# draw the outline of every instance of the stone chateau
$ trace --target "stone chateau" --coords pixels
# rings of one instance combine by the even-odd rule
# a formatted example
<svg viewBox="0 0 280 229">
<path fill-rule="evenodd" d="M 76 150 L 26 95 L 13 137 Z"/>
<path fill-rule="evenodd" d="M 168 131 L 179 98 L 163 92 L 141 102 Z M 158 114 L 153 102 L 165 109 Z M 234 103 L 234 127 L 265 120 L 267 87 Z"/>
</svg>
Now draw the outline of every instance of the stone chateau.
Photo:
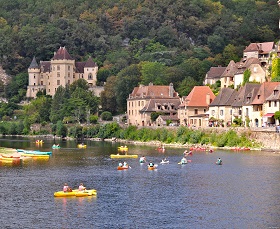
<svg viewBox="0 0 280 229">
<path fill-rule="evenodd" d="M 79 79 L 84 79 L 88 82 L 90 89 L 94 92 L 96 96 L 99 96 L 101 91 L 102 91 L 102 87 L 98 87 L 96 86 L 98 67 L 97 65 L 90 56 L 86 62 L 78 62 L 73 59 L 70 55 L 65 47 L 60 47 L 56 53 L 55 51 L 53 58 L 49 61 L 42 61 L 38 64 L 34 57 L 28 69 L 29 79 L 29 84 L 27 88 L 27 92 L 26 96 L 29 98 L 35 98 L 37 93 L 45 90 L 47 95 L 55 96 L 54 95 L 58 87 L 61 86 L 65 87 L 67 84 L 71 84 L 75 81 Z"/>
</svg>

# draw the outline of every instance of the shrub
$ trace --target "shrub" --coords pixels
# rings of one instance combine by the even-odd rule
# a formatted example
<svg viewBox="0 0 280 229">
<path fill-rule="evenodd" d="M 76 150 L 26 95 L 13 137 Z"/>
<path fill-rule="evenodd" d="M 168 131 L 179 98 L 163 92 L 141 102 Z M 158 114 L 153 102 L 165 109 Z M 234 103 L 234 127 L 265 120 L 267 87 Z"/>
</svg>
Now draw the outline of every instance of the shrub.
<svg viewBox="0 0 280 229">
<path fill-rule="evenodd" d="M 109 121 L 113 120 L 113 117 L 111 112 L 105 111 L 101 114 L 101 119 L 104 121 Z"/>
</svg>

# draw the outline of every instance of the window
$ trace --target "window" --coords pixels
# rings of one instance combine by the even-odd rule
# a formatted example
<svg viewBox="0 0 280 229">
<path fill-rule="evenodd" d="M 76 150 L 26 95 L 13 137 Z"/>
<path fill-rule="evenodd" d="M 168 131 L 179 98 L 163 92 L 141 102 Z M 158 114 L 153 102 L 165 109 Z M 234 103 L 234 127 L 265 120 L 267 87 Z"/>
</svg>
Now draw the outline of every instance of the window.
<svg viewBox="0 0 280 229">
<path fill-rule="evenodd" d="M 140 106 L 140 101 L 138 101 L 138 106 Z"/>
<path fill-rule="evenodd" d="M 68 72 L 68 79 L 70 76 L 70 72 Z"/>
<path fill-rule="evenodd" d="M 60 85 L 60 80 L 57 80 L 57 85 Z"/>
<path fill-rule="evenodd" d="M 68 84 L 70 85 L 70 80 L 68 80 Z"/>
<path fill-rule="evenodd" d="M 60 70 L 60 66 L 58 64 L 57 68 L 58 72 Z"/>
<path fill-rule="evenodd" d="M 211 113 L 212 116 L 216 115 L 215 114 L 215 110 L 212 110 Z"/>
<path fill-rule="evenodd" d="M 246 116 L 249 116 L 249 110 L 250 109 L 246 108 Z"/>
<path fill-rule="evenodd" d="M 43 85 L 43 81 L 41 81 L 41 85 Z"/>
<path fill-rule="evenodd" d="M 198 114 L 198 109 L 194 109 L 194 114 Z"/>
<path fill-rule="evenodd" d="M 68 66 L 68 70 L 70 71 L 70 66 Z"/>
<path fill-rule="evenodd" d="M 274 107 L 277 107 L 277 101 L 274 101 Z"/>
<path fill-rule="evenodd" d="M 271 101 L 269 101 L 269 107 L 271 107 Z"/>
<path fill-rule="evenodd" d="M 36 76 L 34 74 L 34 79 L 36 79 Z"/>
<path fill-rule="evenodd" d="M 50 88 L 48 91 L 50 92 Z"/>
<path fill-rule="evenodd" d="M 220 116 L 223 116 L 224 114 L 223 110 L 220 110 Z"/>
<path fill-rule="evenodd" d="M 58 77 L 60 77 L 60 73 L 58 71 L 57 76 Z"/>
</svg>

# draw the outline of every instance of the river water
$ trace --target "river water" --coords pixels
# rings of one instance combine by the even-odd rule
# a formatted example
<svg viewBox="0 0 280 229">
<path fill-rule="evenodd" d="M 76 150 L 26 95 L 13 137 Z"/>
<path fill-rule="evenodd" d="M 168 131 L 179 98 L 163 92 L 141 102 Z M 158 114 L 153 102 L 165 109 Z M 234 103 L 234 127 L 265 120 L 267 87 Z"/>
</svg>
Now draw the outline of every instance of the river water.
<svg viewBox="0 0 280 229">
<path fill-rule="evenodd" d="M 158 170 L 153 171 L 147 170 L 147 165 L 139 163 L 139 159 L 126 159 L 131 169 L 124 171 L 117 171 L 119 160 L 109 158 L 111 153 L 116 154 L 120 143 L 102 142 L 86 142 L 88 149 L 77 149 L 77 143 L 73 141 L 59 142 L 62 148 L 54 151 L 49 160 L 33 160 L 14 165 L 7 164 L 0 166 L 0 197 L 1 211 L 0 220 L 1 224 L 0 228 L 126 228 L 238 228 L 280 228 L 280 154 L 271 152 L 249 151 L 239 152 L 219 150 L 209 153 L 203 151 L 195 152 L 188 159 L 192 161 L 185 165 L 178 165 L 184 150 L 179 148 L 166 148 L 165 154 L 158 152 L 154 146 L 142 146 L 128 145 L 129 149 L 128 154 L 145 155 L 147 159 L 159 164 Z M 81 181 L 89 189 L 97 189 L 97 197 L 54 198 L 53 193 L 62 189 L 65 182 L 76 189 Z M 1 138 L 0 147 L 6 147 L 30 149 L 40 149 L 44 151 L 50 151 L 54 140 L 45 141 L 41 146 L 36 146 L 34 139 L 18 138 Z M 170 164 L 163 165 L 159 163 L 163 157 L 168 157 Z M 215 165 L 217 157 L 222 157 L 223 165 Z"/>
</svg>

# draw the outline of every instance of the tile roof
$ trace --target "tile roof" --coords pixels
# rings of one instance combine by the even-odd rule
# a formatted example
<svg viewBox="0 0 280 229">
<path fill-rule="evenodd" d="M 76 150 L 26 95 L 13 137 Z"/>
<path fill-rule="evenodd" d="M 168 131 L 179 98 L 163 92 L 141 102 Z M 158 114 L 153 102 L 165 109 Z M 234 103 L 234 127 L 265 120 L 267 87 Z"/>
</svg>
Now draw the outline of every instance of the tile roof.
<svg viewBox="0 0 280 229">
<path fill-rule="evenodd" d="M 84 70 L 85 62 L 75 62 L 76 71 L 74 72 L 79 73 L 84 73 Z"/>
<path fill-rule="evenodd" d="M 236 74 L 243 74 L 245 70 L 249 68 L 252 64 L 257 64 L 261 65 L 261 63 L 259 59 L 257 58 L 251 57 L 247 59 L 246 58 L 245 62 L 239 62 L 235 65 L 237 65 L 237 69 L 235 73 Z"/>
<path fill-rule="evenodd" d="M 50 68 L 51 62 L 49 61 L 40 61 L 40 66 L 41 72 L 46 73 L 46 72 L 50 72 Z"/>
<path fill-rule="evenodd" d="M 274 46 L 274 42 L 265 42 L 263 43 L 251 43 L 250 45 L 245 48 L 244 52 L 252 52 L 257 51 L 261 54 L 267 54 L 271 52 L 273 50 Z"/>
<path fill-rule="evenodd" d="M 219 93 L 213 101 L 209 106 L 209 107 L 216 106 L 231 106 L 235 99 L 238 93 L 237 91 L 231 88 L 222 88 Z"/>
<path fill-rule="evenodd" d="M 277 85 L 272 92 L 271 95 L 266 98 L 266 101 L 271 101 L 280 100 L 280 85 Z"/>
<path fill-rule="evenodd" d="M 37 62 L 35 57 L 33 57 L 32 61 L 29 67 L 30 68 L 39 68 L 39 66 Z"/>
<path fill-rule="evenodd" d="M 235 100 L 232 105 L 232 107 L 240 107 L 251 104 L 251 103 L 258 91 L 261 85 L 262 84 L 251 83 L 247 83 L 247 84 L 239 89 L 238 94 Z"/>
<path fill-rule="evenodd" d="M 223 75 L 224 70 L 225 72 L 226 67 L 211 67 L 209 71 L 207 73 L 207 79 L 212 79 L 219 78 L 220 80 L 222 73 Z"/>
<path fill-rule="evenodd" d="M 231 60 L 225 70 L 222 75 L 222 77 L 230 76 L 234 76 L 235 72 L 237 71 L 237 67 L 236 63 L 232 60 Z"/>
<path fill-rule="evenodd" d="M 70 55 L 65 47 L 60 47 L 56 53 L 55 53 L 53 58 L 51 59 L 56 60 L 74 60 Z"/>
<path fill-rule="evenodd" d="M 180 106 L 181 107 L 187 106 L 192 107 L 208 107 L 211 102 L 215 99 L 215 96 L 210 87 L 206 86 L 194 86 L 194 88 L 192 90 Z M 210 96 L 210 100 L 208 105 L 207 101 L 207 94 L 211 95 Z"/>
<path fill-rule="evenodd" d="M 134 88 L 132 92 L 129 96 L 129 99 L 138 98 L 175 98 L 179 98 L 177 91 L 176 93 L 173 87 L 173 84 L 168 85 L 170 86 L 154 85 L 151 84 L 147 86 L 140 85 L 142 86 L 136 87 Z"/>
<path fill-rule="evenodd" d="M 255 98 L 253 100 L 251 104 L 254 105 L 262 105 L 268 97 L 272 94 L 276 87 L 280 85 L 280 82 L 265 82 L 263 83 L 262 83 L 257 93 Z"/>
<path fill-rule="evenodd" d="M 179 119 L 177 115 L 160 115 L 159 117 L 164 121 L 170 120 L 173 121 L 178 121 Z"/>
<path fill-rule="evenodd" d="M 90 56 L 86 62 L 84 67 L 87 68 L 96 67 L 97 65 L 93 60 Z"/>
<path fill-rule="evenodd" d="M 181 102 L 179 97 L 175 97 L 177 98 L 165 98 L 149 99 L 149 100 L 146 104 L 140 111 L 141 112 L 158 112 L 160 111 L 165 113 L 169 113 L 176 112 L 177 114 L 177 109 Z M 169 109 L 171 106 L 172 105 L 174 109 L 164 110 L 160 110 L 158 109 L 158 105 L 162 106 L 167 105 L 168 105 Z"/>
</svg>

